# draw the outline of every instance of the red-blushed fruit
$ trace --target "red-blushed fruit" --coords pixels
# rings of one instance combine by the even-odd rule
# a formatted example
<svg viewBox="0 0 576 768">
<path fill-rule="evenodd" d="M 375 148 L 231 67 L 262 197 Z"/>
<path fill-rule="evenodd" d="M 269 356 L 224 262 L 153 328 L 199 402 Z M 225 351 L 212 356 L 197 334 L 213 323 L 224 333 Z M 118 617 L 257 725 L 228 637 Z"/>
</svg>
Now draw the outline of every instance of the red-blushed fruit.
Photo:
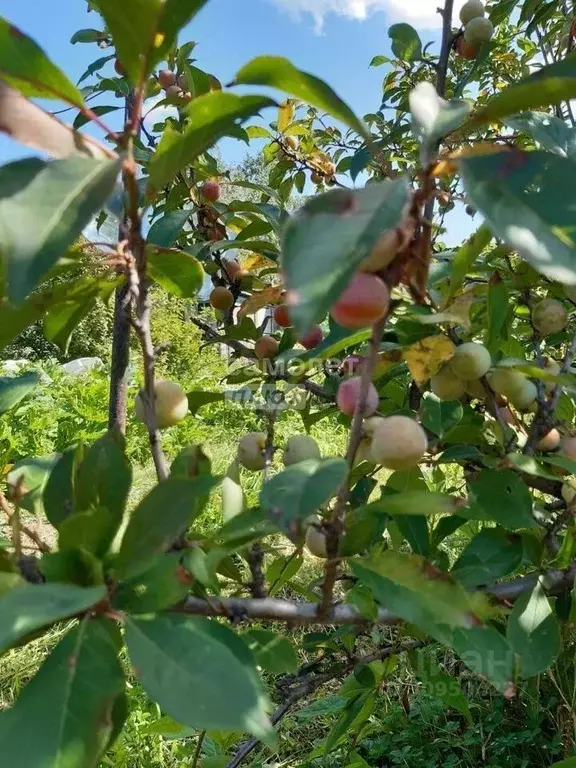
<svg viewBox="0 0 576 768">
<path fill-rule="evenodd" d="M 157 425 L 159 429 L 163 429 L 167 427 L 175 425 L 184 419 L 188 412 L 188 399 L 186 393 L 178 383 L 160 379 L 155 380 L 155 406 Z M 143 423 L 146 423 L 146 413 L 143 400 L 140 394 L 137 394 L 134 405 L 136 418 Z"/>
<path fill-rule="evenodd" d="M 342 326 L 349 329 L 358 329 L 372 326 L 386 314 L 389 302 L 389 292 L 385 283 L 376 275 L 359 272 L 354 274 L 350 282 L 337 301 L 331 308 L 330 313 L 334 320 Z"/>
<path fill-rule="evenodd" d="M 161 86 L 166 89 L 176 84 L 176 74 L 168 70 L 160 70 L 158 74 L 158 80 Z"/>
<path fill-rule="evenodd" d="M 349 416 L 353 416 L 359 405 L 361 385 L 361 377 L 354 377 L 349 379 L 342 381 L 337 392 L 337 406 L 342 413 Z M 364 416 L 370 416 L 377 410 L 379 403 L 379 395 L 374 385 L 370 382 L 366 399 L 366 406 L 364 412 Z"/>
<path fill-rule="evenodd" d="M 241 266 L 234 258 L 229 260 L 223 260 L 223 264 L 227 274 L 231 280 L 236 279 L 239 273 L 243 271 Z"/>
<path fill-rule="evenodd" d="M 561 436 L 557 429 L 553 428 L 545 435 L 541 438 L 537 445 L 537 450 L 544 452 L 548 452 L 555 451 L 559 447 L 561 440 Z"/>
<path fill-rule="evenodd" d="M 179 87 L 185 92 L 189 90 L 188 80 L 186 76 L 185 75 L 181 75 L 177 78 L 176 82 Z"/>
<path fill-rule="evenodd" d="M 314 349 L 320 344 L 323 339 L 323 332 L 320 326 L 316 325 L 311 328 L 307 333 L 299 337 L 298 336 L 298 341 L 305 349 L 310 350 Z"/>
<path fill-rule="evenodd" d="M 317 185 L 323 184 L 324 180 L 324 174 L 318 171 L 312 171 L 311 176 L 311 182 Z"/>
<path fill-rule="evenodd" d="M 234 296 L 230 290 L 222 286 L 218 286 L 213 289 L 210 295 L 210 303 L 213 308 L 223 311 L 229 310 L 234 305 Z"/>
<path fill-rule="evenodd" d="M 576 461 L 576 435 L 566 435 L 561 439 L 560 448 L 560 454 L 566 458 L 572 461 Z"/>
<path fill-rule="evenodd" d="M 370 454 L 372 462 L 396 471 L 411 469 L 419 464 L 428 447 L 428 443 L 426 434 L 421 426 L 411 418 L 403 416 L 391 416 L 386 418 L 376 428 L 373 433 Z"/>
<path fill-rule="evenodd" d="M 165 89 L 166 97 L 171 98 L 179 98 L 182 96 L 182 92 L 180 88 L 176 85 L 172 85 Z"/>
<path fill-rule="evenodd" d="M 466 60 L 475 60 L 479 53 L 480 47 L 468 41 L 462 36 L 457 39 L 456 50 L 458 55 L 462 58 Z"/>
<path fill-rule="evenodd" d="M 219 199 L 221 191 L 221 187 L 217 182 L 213 181 L 207 181 L 200 187 L 200 192 L 203 197 L 211 202 L 215 202 Z"/>
<path fill-rule="evenodd" d="M 278 305 L 274 310 L 274 315 L 273 313 L 274 320 L 277 326 L 284 328 L 291 327 L 292 324 L 290 319 L 289 310 L 287 305 Z"/>
<path fill-rule="evenodd" d="M 278 353 L 279 348 L 279 344 L 277 340 L 270 336 L 262 336 L 256 343 L 254 349 L 255 356 L 259 359 L 267 359 L 275 357 Z"/>
<path fill-rule="evenodd" d="M 126 70 L 119 60 L 117 58 L 114 63 L 114 67 L 116 72 L 119 76 L 123 77 L 127 74 Z"/>
</svg>

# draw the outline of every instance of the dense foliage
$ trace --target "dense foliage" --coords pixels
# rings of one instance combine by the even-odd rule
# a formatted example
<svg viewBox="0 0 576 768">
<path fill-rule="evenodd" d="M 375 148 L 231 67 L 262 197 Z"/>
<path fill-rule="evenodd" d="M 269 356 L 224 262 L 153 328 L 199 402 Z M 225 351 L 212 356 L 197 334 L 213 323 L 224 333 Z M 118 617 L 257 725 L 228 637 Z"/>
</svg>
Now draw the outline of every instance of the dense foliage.
<svg viewBox="0 0 576 768">
<path fill-rule="evenodd" d="M 246 64 L 226 88 L 194 58 L 194 44 L 176 38 L 208 0 L 88 0 L 97 27 L 78 31 L 71 41 L 103 49 L 75 86 L 24 32 L 0 18 L 0 129 L 54 159 L 19 159 L 0 168 L 0 347 L 4 352 L 32 326 L 67 355 L 76 330 L 104 302 L 113 314 L 110 371 L 72 386 L 55 371 L 51 390 L 34 370 L 0 379 L 4 536 L 0 544 L 0 651 L 5 652 L 57 635 L 41 665 L 0 719 L 0 746 L 6 765 L 51 768 L 131 764 L 123 753 L 135 730 L 144 730 L 146 707 L 159 714 L 146 733 L 176 737 L 172 757 L 203 768 L 229 768 L 282 753 L 281 720 L 295 717 L 305 733 L 296 752 L 300 765 L 405 765 L 538 764 L 574 765 L 573 677 L 576 475 L 575 396 L 576 243 L 573 229 L 576 71 L 573 11 L 564 0 L 467 0 L 456 17 L 453 0 L 444 0 L 442 46 L 435 53 L 408 23 L 389 28 L 393 57 L 375 56 L 371 65 L 384 67 L 382 103 L 362 119 L 325 83 L 281 57 L 263 56 Z M 262 154 L 240 177 L 223 167 L 214 148 L 223 136 L 256 143 Z M 444 246 L 449 211 L 481 220 L 469 240 L 451 251 Z M 59 122 L 33 99 L 57 99 L 78 111 L 73 127 Z M 78 240 L 90 222 L 119 239 L 110 250 Z M 156 476 L 138 493 L 132 470 L 150 456 Z M 561 701 L 555 724 L 529 706 L 539 698 Z M 458 748 L 450 758 L 438 735 L 441 719 L 449 741 L 458 730 Z M 31 513 L 50 525 L 50 543 L 29 524 Z M 138 689 L 138 723 L 130 712 L 127 684 Z M 118 131 L 108 123 L 122 106 L 126 120 Z M 504 710 L 521 728 L 499 728 Z M 154 111 L 163 105 L 174 109 L 154 124 Z M 257 92 L 262 86 L 280 92 L 279 101 Z M 380 716 L 385 695 L 396 703 Z"/>
</svg>

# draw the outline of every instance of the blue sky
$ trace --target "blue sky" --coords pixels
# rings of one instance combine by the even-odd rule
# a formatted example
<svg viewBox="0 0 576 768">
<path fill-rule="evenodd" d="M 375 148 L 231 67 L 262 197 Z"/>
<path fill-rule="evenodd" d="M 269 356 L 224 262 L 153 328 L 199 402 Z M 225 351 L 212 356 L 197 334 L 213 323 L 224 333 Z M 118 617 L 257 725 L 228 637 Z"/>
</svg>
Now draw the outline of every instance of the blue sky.
<svg viewBox="0 0 576 768">
<path fill-rule="evenodd" d="M 389 53 L 388 26 L 396 21 L 408 21 L 419 29 L 423 41 L 438 44 L 440 19 L 436 11 L 438 0 L 211 0 L 180 36 L 180 42 L 193 39 L 199 43 L 196 52 L 199 67 L 212 72 L 224 82 L 228 82 L 243 63 L 260 54 L 286 55 L 298 66 L 324 78 L 360 115 L 379 107 L 383 69 L 368 68 L 373 55 Z M 79 44 L 72 46 L 69 41 L 75 30 L 84 27 L 99 27 L 97 14 L 87 13 L 85 0 L 0 0 L 0 14 L 37 40 L 51 57 L 73 80 L 77 80 L 92 60 L 103 54 L 93 45 Z M 4 137 L 0 137 L 0 163 L 27 154 Z M 223 148 L 224 157 L 232 163 L 246 154 L 245 144 L 229 140 Z"/>
</svg>

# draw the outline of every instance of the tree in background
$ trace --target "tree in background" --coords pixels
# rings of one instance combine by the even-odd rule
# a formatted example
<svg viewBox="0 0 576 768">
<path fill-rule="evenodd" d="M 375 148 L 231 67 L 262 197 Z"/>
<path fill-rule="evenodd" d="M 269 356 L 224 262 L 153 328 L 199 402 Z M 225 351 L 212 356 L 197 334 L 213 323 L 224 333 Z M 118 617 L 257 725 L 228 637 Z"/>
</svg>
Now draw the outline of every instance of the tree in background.
<svg viewBox="0 0 576 768">
<path fill-rule="evenodd" d="M 116 295 L 112 377 L 112 429 L 89 446 L 78 442 L 56 457 L 11 468 L 0 504 L 13 533 L 1 550 L 0 646 L 4 649 L 27 642 L 65 618 L 75 620 L 10 710 L 0 713 L 0 744 L 10 766 L 95 766 L 118 737 L 127 716 L 125 671 L 118 658 L 123 647 L 144 690 L 169 718 L 197 733 L 191 765 L 214 765 L 203 751 L 207 732 L 237 732 L 252 738 L 218 757 L 217 766 L 239 766 L 262 744 L 276 750 L 276 726 L 295 703 L 336 680 L 341 681 L 339 719 L 314 754 L 338 753 L 342 766 L 366 765 L 359 748 L 390 659 L 408 653 L 418 677 L 468 721 L 471 712 L 458 680 L 430 661 L 426 645 L 450 648 L 469 672 L 486 680 L 506 699 L 514 699 L 528 680 L 535 686 L 562 652 L 570 653 L 575 565 L 574 322 L 576 255 L 573 230 L 574 99 L 576 82 L 572 10 L 565 2 L 468 1 L 455 20 L 452 0 L 444 0 L 442 48 L 434 54 L 407 23 L 389 28 L 393 57 L 376 56 L 372 65 L 385 67 L 382 104 L 361 121 L 327 84 L 280 57 L 260 57 L 243 66 L 227 89 L 194 59 L 194 43 L 176 44 L 177 35 L 207 0 L 90 0 L 104 28 L 79 30 L 72 42 L 98 44 L 105 52 L 74 85 L 24 32 L 0 21 L 0 105 L 2 130 L 56 158 L 19 160 L 0 168 L 3 275 L 0 344 L 5 345 L 40 319 L 47 339 L 62 346 L 96 300 Z M 194 300 L 208 274 L 215 323 L 187 305 L 187 316 L 208 343 L 229 346 L 237 362 L 220 389 L 186 392 L 179 382 L 158 377 L 152 291 L 164 290 L 174 302 Z M 200 445 L 188 446 L 168 465 L 161 434 L 209 405 L 227 399 L 252 407 L 259 426 L 241 437 L 226 476 L 218 476 Z M 131 333 L 139 344 L 143 383 L 133 408 L 146 430 L 158 484 L 125 516 L 133 472 L 125 455 L 123 378 Z M 267 179 L 232 178 L 219 164 L 212 149 L 223 136 L 263 140 Z M 119 229 L 114 254 L 100 253 L 97 273 L 77 276 L 76 239 L 94 215 Z M 444 215 L 454 205 L 480 212 L 485 222 L 453 252 L 442 249 Z M 349 431 L 346 456 L 324 457 L 308 431 L 338 419 Z M 27 374 L 0 382 L 0 412 L 8 412 L 33 390 L 37 377 Z M 20 511 L 39 508 L 58 533 L 55 551 L 25 527 Z M 63 125 L 29 99 L 55 97 L 79 111 L 73 127 Z M 198 534 L 202 512 L 219 488 L 223 522 L 210 538 Z M 322 579 L 306 586 L 297 583 L 306 552 L 322 560 Z M 124 99 L 126 126 L 116 133 L 105 120 L 119 106 L 93 102 L 101 96 Z M 457 560 L 450 558 L 445 543 L 471 520 L 476 525 Z M 277 437 L 290 409 L 298 411 L 303 428 L 279 446 Z M 311 183 L 318 193 L 291 215 L 287 209 L 292 193 L 306 194 Z M 40 553 L 37 559 L 22 558 L 22 538 L 31 534 Z M 78 131 L 87 121 L 102 129 L 103 143 Z M 147 128 L 156 108 L 173 105 L 175 112 Z M 261 85 L 281 91 L 281 102 L 256 92 Z M 252 318 L 265 307 L 275 320 L 257 325 Z M 307 624 L 321 630 L 305 637 L 291 630 Z M 267 691 L 260 672 L 275 676 L 275 691 Z M 255 94 L 237 95 L 237 85 L 256 87 Z M 37 289 L 57 274 L 61 282 Z"/>
</svg>

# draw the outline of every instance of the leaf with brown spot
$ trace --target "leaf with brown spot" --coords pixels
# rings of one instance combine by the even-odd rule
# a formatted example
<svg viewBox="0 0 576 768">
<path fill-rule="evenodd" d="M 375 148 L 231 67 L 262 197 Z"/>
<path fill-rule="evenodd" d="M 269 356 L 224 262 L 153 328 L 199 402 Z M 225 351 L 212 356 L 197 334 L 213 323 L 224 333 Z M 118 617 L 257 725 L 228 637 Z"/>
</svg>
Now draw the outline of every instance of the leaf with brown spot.
<svg viewBox="0 0 576 768">
<path fill-rule="evenodd" d="M 403 355 L 412 376 L 418 384 L 423 384 L 438 372 L 455 354 L 455 346 L 451 340 L 443 335 L 436 335 L 427 337 L 404 349 Z"/>
</svg>

